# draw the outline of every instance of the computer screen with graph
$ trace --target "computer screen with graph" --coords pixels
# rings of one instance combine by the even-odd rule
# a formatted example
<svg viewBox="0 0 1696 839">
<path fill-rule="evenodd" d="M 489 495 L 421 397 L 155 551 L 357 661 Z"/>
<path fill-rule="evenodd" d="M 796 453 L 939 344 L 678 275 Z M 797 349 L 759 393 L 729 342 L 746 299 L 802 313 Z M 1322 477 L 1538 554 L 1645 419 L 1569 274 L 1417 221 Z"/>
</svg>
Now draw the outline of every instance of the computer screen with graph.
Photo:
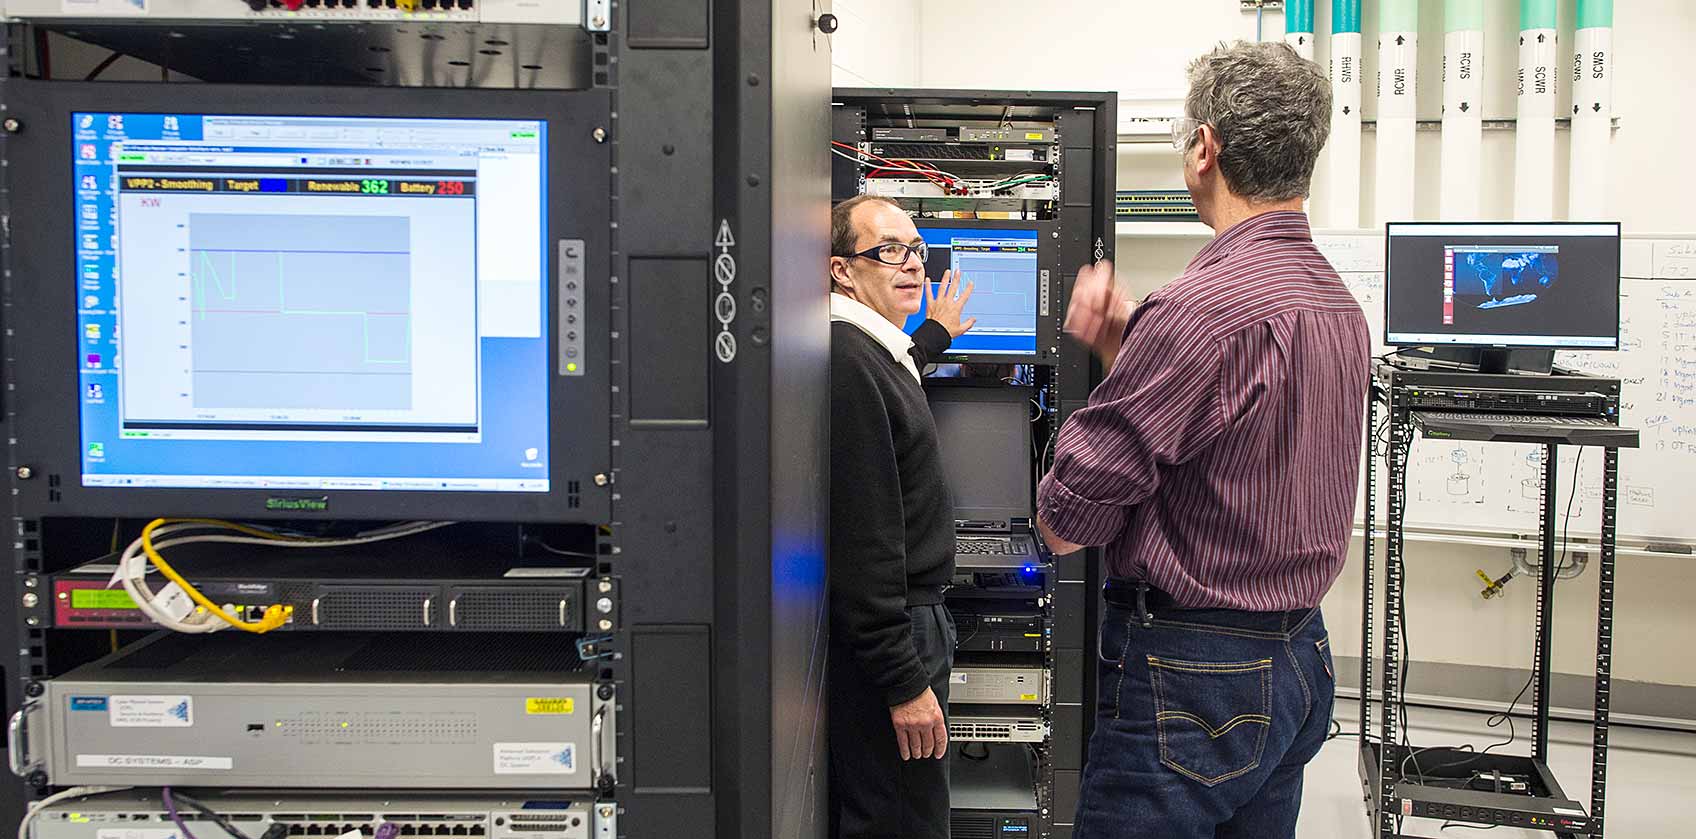
<svg viewBox="0 0 1696 839">
<path fill-rule="evenodd" d="M 1039 231 L 1034 223 L 1025 227 L 981 226 L 934 226 L 921 219 L 916 225 L 929 250 L 925 275 L 936 284 L 941 282 L 944 271 L 952 270 L 973 284 L 973 293 L 963 313 L 978 320 L 971 331 L 954 340 L 947 355 L 965 359 L 977 357 L 1025 357 L 1038 355 L 1038 312 L 1042 266 L 1039 254 Z M 910 333 L 928 317 L 923 306 L 919 312 L 909 318 L 903 328 Z"/>
<path fill-rule="evenodd" d="M 548 378 L 546 122 L 535 120 L 438 119 L 78 112 L 71 114 L 76 205 L 77 323 L 83 486 L 105 487 L 253 488 L 549 492 Z"/>
</svg>

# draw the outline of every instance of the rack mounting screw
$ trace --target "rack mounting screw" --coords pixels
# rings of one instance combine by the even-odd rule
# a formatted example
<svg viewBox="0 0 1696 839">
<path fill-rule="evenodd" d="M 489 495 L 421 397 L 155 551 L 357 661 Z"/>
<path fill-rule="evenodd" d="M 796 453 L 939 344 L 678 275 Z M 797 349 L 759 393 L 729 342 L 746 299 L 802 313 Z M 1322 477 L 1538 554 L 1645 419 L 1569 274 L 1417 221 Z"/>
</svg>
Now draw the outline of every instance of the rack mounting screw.
<svg viewBox="0 0 1696 839">
<path fill-rule="evenodd" d="M 839 29 L 839 19 L 834 14 L 826 13 L 819 16 L 816 21 L 817 29 L 827 35 L 832 34 Z"/>
<path fill-rule="evenodd" d="M 0 126 L 8 133 L 18 133 L 22 128 L 22 124 L 16 117 L 8 117 L 2 122 L 0 122 Z"/>
<path fill-rule="evenodd" d="M 593 480 L 596 486 L 603 487 L 607 486 L 610 482 L 609 477 L 604 473 L 598 473 L 594 476 Z"/>
<path fill-rule="evenodd" d="M 591 25 L 597 29 L 605 28 L 607 24 L 607 19 L 603 16 L 597 15 L 591 19 Z"/>
<path fill-rule="evenodd" d="M 33 681 L 26 685 L 25 690 L 26 696 L 33 698 L 37 698 L 41 696 L 46 692 L 43 683 Z"/>
<path fill-rule="evenodd" d="M 606 580 L 599 581 L 598 588 L 599 592 L 604 593 L 609 593 L 612 591 L 613 587 L 611 582 Z"/>
<path fill-rule="evenodd" d="M 596 143 L 605 143 L 607 136 L 607 131 L 603 128 L 597 127 L 592 132 L 592 137 Z"/>
<path fill-rule="evenodd" d="M 610 597 L 603 597 L 598 599 L 596 606 L 597 610 L 603 614 L 609 614 L 613 611 L 614 604 Z"/>
<path fill-rule="evenodd" d="M 610 685 L 603 684 L 598 687 L 597 692 L 598 698 L 604 701 L 612 700 L 614 693 L 614 688 Z"/>
<path fill-rule="evenodd" d="M 613 629 L 613 622 L 609 619 L 603 619 L 598 622 L 598 627 L 603 631 L 609 631 Z"/>
<path fill-rule="evenodd" d="M 31 467 L 27 466 L 18 466 L 15 473 L 17 478 L 21 480 L 30 480 L 33 476 L 33 471 Z"/>
<path fill-rule="evenodd" d="M 21 601 L 24 608 L 33 608 L 39 605 L 39 595 L 33 592 L 27 592 L 22 595 Z"/>
</svg>

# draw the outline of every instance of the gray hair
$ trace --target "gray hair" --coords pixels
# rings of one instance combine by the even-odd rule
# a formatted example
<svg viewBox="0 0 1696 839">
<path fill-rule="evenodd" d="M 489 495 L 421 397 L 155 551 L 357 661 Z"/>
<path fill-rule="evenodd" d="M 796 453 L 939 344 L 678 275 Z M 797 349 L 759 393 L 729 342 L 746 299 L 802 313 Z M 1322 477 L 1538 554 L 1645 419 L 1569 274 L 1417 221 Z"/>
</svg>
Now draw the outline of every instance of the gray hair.
<svg viewBox="0 0 1696 839">
<path fill-rule="evenodd" d="M 1231 191 L 1251 201 L 1279 201 L 1308 196 L 1317 158 L 1329 136 L 1333 90 L 1324 72 L 1314 63 L 1301 58 L 1291 47 L 1282 42 L 1239 43 L 1222 45 L 1193 61 L 1188 67 L 1189 91 L 1185 104 L 1186 116 L 1213 126 L 1220 139 L 1219 167 Z"/>
</svg>

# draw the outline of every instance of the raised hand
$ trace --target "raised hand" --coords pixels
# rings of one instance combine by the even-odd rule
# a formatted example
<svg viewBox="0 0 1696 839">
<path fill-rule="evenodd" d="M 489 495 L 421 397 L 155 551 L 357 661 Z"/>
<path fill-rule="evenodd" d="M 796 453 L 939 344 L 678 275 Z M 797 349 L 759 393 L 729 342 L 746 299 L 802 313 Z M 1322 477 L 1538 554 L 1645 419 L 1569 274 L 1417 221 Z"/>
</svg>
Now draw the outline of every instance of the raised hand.
<svg viewBox="0 0 1696 839">
<path fill-rule="evenodd" d="M 976 323 L 976 317 L 968 318 L 962 323 L 963 308 L 973 292 L 973 283 L 966 281 L 962 290 L 960 283 L 964 278 L 950 270 L 944 272 L 939 291 L 935 289 L 933 282 L 927 279 L 924 286 L 927 317 L 938 322 L 956 339 L 971 329 Z"/>
<path fill-rule="evenodd" d="M 1111 262 L 1102 261 L 1082 268 L 1073 286 L 1064 327 L 1065 333 L 1087 346 L 1099 357 L 1106 368 L 1111 369 L 1119 349 L 1132 308 L 1129 298 L 1119 289 Z"/>
</svg>

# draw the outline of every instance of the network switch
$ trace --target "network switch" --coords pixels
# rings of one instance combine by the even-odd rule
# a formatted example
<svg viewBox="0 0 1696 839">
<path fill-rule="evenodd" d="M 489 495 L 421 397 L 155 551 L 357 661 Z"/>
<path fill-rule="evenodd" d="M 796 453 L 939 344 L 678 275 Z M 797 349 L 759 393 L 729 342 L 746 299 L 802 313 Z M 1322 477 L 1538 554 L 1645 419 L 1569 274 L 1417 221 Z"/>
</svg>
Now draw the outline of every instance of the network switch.
<svg viewBox="0 0 1696 839">
<path fill-rule="evenodd" d="M 172 567 L 228 612 L 255 618 L 273 603 L 293 610 L 282 631 L 592 631 L 610 629 L 616 620 L 616 581 L 600 580 L 593 609 L 585 610 L 585 588 L 591 570 L 559 566 L 507 566 L 484 557 L 437 554 L 415 542 L 401 540 L 362 547 L 359 551 L 253 548 L 216 544 L 182 545 L 170 551 Z M 51 582 L 54 627 L 73 629 L 145 629 L 157 626 L 123 590 L 109 585 L 118 563 L 114 555 L 56 575 Z"/>
<path fill-rule="evenodd" d="M 587 797 L 549 795 L 539 798 L 510 795 L 361 796 L 314 793 L 310 795 L 225 793 L 195 795 L 195 800 L 234 823 L 251 836 L 260 836 L 274 825 L 285 825 L 288 837 L 337 837 L 356 832 L 369 839 L 381 825 L 392 824 L 398 837 L 463 837 L 467 839 L 611 839 L 617 835 L 617 807 L 609 803 L 598 804 Z M 34 839 L 169 839 L 178 835 L 157 791 L 135 790 L 67 800 L 43 809 L 34 822 Z M 179 803 L 179 816 L 201 837 L 223 836 L 209 819 Z"/>
<path fill-rule="evenodd" d="M 1047 739 L 1050 733 L 1050 723 L 1038 717 L 987 713 L 971 714 L 951 712 L 948 718 L 949 738 L 954 741 L 967 742 L 1001 742 L 1040 743 Z"/>
<path fill-rule="evenodd" d="M 44 693 L 27 705 L 18 748 L 26 771 L 40 770 L 52 784 L 185 785 L 231 787 L 297 787 L 591 789 L 612 784 L 614 688 L 597 680 L 597 670 L 557 635 L 456 635 L 295 633 L 257 636 L 231 632 L 201 637 L 166 633 L 43 683 Z"/>
</svg>

